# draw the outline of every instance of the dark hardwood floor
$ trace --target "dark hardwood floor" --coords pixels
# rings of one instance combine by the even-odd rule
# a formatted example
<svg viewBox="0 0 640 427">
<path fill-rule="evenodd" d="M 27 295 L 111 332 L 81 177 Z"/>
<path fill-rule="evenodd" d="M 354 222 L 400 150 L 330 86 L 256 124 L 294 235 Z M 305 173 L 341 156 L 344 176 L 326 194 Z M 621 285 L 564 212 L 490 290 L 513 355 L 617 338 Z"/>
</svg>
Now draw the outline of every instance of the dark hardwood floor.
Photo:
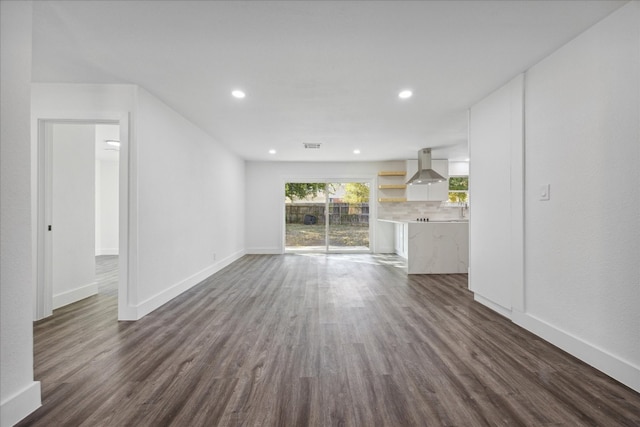
<svg viewBox="0 0 640 427">
<path fill-rule="evenodd" d="M 363 255 L 248 255 L 137 322 L 116 322 L 116 295 L 110 291 L 57 310 L 52 317 L 35 324 L 35 376 L 42 383 L 43 406 L 22 422 L 21 426 L 521 426 L 640 426 L 640 395 L 524 330 L 472 300 L 465 275 L 407 275 L 394 264 L 394 257 Z"/>
</svg>

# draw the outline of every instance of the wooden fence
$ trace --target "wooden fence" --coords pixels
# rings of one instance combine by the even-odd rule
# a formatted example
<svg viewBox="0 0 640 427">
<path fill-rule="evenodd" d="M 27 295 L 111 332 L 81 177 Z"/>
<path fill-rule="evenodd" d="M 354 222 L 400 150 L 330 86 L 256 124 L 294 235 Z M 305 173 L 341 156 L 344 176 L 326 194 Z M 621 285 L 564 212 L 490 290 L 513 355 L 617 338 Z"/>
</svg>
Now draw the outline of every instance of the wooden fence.
<svg viewBox="0 0 640 427">
<path fill-rule="evenodd" d="M 330 224 L 342 224 L 368 226 L 369 222 L 369 203 L 358 204 L 340 203 L 329 203 L 329 217 Z M 320 224 L 325 224 L 325 203 L 297 203 L 295 204 L 286 204 L 286 224 L 305 224 L 305 216 L 308 223 L 310 219 L 308 216 L 315 217 L 315 223 Z"/>
</svg>

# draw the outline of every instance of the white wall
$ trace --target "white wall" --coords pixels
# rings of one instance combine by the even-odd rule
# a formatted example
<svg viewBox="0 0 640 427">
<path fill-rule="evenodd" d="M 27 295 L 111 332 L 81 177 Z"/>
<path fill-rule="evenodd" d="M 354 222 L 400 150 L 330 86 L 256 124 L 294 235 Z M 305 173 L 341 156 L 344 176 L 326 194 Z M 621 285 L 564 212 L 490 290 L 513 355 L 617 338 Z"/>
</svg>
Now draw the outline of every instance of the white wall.
<svg viewBox="0 0 640 427">
<path fill-rule="evenodd" d="M 506 200 L 517 201 L 522 188 L 513 172 L 521 169 L 522 157 L 513 155 L 514 144 L 509 145 L 509 127 L 519 112 L 511 82 L 471 109 L 470 143 L 471 155 L 471 256 L 470 283 L 477 299 L 509 317 L 515 322 L 640 392 L 640 255 L 640 129 L 640 2 L 630 2 L 528 70 L 525 75 L 524 94 L 524 230 L 513 226 L 518 216 L 510 216 L 511 226 L 500 226 L 499 222 L 509 221 L 503 212 L 519 204 L 506 205 Z M 506 243 L 521 241 L 524 252 L 524 288 L 519 291 L 519 278 L 505 274 L 504 270 L 512 269 Z M 540 201 L 540 187 L 550 183 L 550 200 Z M 493 280 L 500 283 L 483 283 L 491 278 L 481 268 L 494 264 Z M 494 190 L 499 198 L 490 198 Z"/>
<path fill-rule="evenodd" d="M 96 246 L 95 255 L 118 255 L 119 251 L 119 150 L 106 144 L 106 140 L 120 140 L 120 129 L 119 125 L 97 124 L 95 128 L 96 163 L 96 199 L 95 203 L 96 207 L 95 234 Z"/>
<path fill-rule="evenodd" d="M 456 176 L 469 176 L 469 168 L 470 166 L 468 161 L 449 161 L 449 176 L 455 177 Z"/>
<path fill-rule="evenodd" d="M 472 220 L 469 228 L 470 250 L 469 269 L 470 273 L 469 286 L 478 300 L 505 314 L 511 312 L 514 300 L 522 294 L 523 257 L 521 233 L 514 233 L 514 229 L 523 230 L 522 208 L 523 164 L 522 158 L 523 142 L 523 76 L 520 75 L 470 109 L 469 137 L 470 165 L 470 196 L 473 200 L 470 207 Z M 517 308 L 521 309 L 521 304 L 516 304 Z"/>
<path fill-rule="evenodd" d="M 247 184 L 246 199 L 246 247 L 248 253 L 284 253 L 283 235 L 284 231 L 284 181 L 313 182 L 326 179 L 367 179 L 372 180 L 370 199 L 373 201 L 377 199 L 375 185 L 378 172 L 382 170 L 395 170 L 399 168 L 404 169 L 404 162 L 313 162 L 247 162 L 246 179 Z M 376 219 L 377 204 L 372 201 L 370 215 L 373 242 L 384 243 L 385 247 L 373 247 L 374 251 L 393 252 L 392 241 L 375 238 L 378 231 Z"/>
<path fill-rule="evenodd" d="M 120 276 L 125 275 L 130 289 L 119 289 L 119 318 L 133 320 L 140 318 L 244 254 L 244 161 L 143 89 L 127 85 L 45 84 L 34 84 L 32 91 L 34 107 L 34 122 L 38 117 L 73 116 L 73 112 L 85 117 L 125 114 L 131 117 L 129 134 L 121 133 L 120 162 L 127 161 L 120 168 L 120 202 L 128 199 L 128 211 L 120 210 L 120 240 L 128 243 L 128 256 L 120 255 Z M 129 172 L 128 181 L 122 179 L 124 172 Z M 127 271 L 122 271 L 124 262 L 128 262 Z M 128 143 L 122 140 L 130 135 Z M 123 217 L 129 222 L 123 226 Z"/>
<path fill-rule="evenodd" d="M 95 278 L 95 124 L 54 124 L 52 130 L 52 230 L 50 234 L 52 241 L 52 289 L 54 309 L 98 293 Z"/>
<path fill-rule="evenodd" d="M 55 83 L 32 83 L 32 118 L 51 118 L 54 114 L 58 118 L 66 119 L 70 116 L 77 116 L 82 119 L 99 118 L 107 119 L 114 115 L 134 113 L 137 96 L 137 86 L 126 84 L 77 84 Z"/>
<path fill-rule="evenodd" d="M 112 160 L 98 160 L 95 161 L 96 167 L 96 198 L 95 202 L 96 208 L 95 251 L 95 255 L 118 255 L 119 243 L 119 220 L 118 216 L 119 208 L 119 194 L 118 190 L 119 184 L 119 162 Z"/>
<path fill-rule="evenodd" d="M 40 406 L 40 383 L 33 380 L 33 365 L 32 284 L 32 218 L 30 168 L 31 164 L 29 115 L 30 105 L 32 3 L 28 1 L 16 2 L 1 1 L 0 6 L 0 123 L 0 189 L 0 342 L 0 425 L 4 427 L 12 425 Z"/>
<path fill-rule="evenodd" d="M 137 163 L 138 185 L 138 284 L 137 305 L 140 313 L 145 313 L 164 303 L 244 254 L 244 161 L 143 89 L 139 89 L 137 116 Z"/>
<path fill-rule="evenodd" d="M 551 337 L 560 334 L 556 342 L 623 382 L 640 391 L 640 142 L 639 126 L 640 118 L 640 3 L 632 1 L 529 70 L 526 79 L 526 269 L 526 308 L 542 334 Z M 537 196 L 539 185 L 551 184 L 551 199 L 546 202 L 539 201 Z"/>
</svg>

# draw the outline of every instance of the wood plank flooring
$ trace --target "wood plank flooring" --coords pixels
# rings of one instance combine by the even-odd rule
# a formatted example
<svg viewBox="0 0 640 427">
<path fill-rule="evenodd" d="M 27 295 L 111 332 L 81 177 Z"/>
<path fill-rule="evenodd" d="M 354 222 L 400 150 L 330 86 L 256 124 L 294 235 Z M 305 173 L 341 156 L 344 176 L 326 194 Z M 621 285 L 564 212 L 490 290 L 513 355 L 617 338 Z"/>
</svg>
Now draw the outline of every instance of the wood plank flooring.
<svg viewBox="0 0 640 427">
<path fill-rule="evenodd" d="M 118 255 L 102 255 L 100 256 L 96 256 L 96 281 L 98 284 L 98 293 L 103 296 L 107 295 L 112 296 L 117 298 L 118 292 Z"/>
<path fill-rule="evenodd" d="M 465 275 L 408 275 L 394 264 L 394 258 L 368 255 L 248 255 L 137 322 L 116 322 L 116 295 L 106 292 L 55 311 L 53 316 L 35 324 L 35 377 L 42 382 L 43 406 L 18 425 L 22 426 L 608 426 L 640 426 L 640 395 L 515 325 L 472 300 Z"/>
</svg>

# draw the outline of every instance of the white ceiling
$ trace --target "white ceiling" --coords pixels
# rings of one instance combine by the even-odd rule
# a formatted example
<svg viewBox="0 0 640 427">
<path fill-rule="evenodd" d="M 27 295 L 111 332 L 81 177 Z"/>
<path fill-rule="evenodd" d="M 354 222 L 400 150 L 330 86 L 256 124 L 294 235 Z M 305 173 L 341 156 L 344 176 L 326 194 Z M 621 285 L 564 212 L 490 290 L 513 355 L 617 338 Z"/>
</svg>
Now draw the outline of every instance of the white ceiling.
<svg viewBox="0 0 640 427">
<path fill-rule="evenodd" d="M 34 1 L 33 78 L 35 82 L 132 83 L 144 87 L 242 157 L 251 160 L 321 161 L 385 160 L 415 158 L 419 148 L 434 147 L 434 158 L 466 159 L 467 108 L 622 5 L 627 1 L 473 1 L 232 1 Z M 404 87 L 414 90 L 414 97 L 403 101 L 396 96 Z M 241 87 L 248 95 L 242 101 L 231 97 L 230 91 Z M 303 141 L 323 144 L 320 150 L 303 150 Z M 278 150 L 276 155 L 267 154 L 270 148 Z"/>
</svg>

